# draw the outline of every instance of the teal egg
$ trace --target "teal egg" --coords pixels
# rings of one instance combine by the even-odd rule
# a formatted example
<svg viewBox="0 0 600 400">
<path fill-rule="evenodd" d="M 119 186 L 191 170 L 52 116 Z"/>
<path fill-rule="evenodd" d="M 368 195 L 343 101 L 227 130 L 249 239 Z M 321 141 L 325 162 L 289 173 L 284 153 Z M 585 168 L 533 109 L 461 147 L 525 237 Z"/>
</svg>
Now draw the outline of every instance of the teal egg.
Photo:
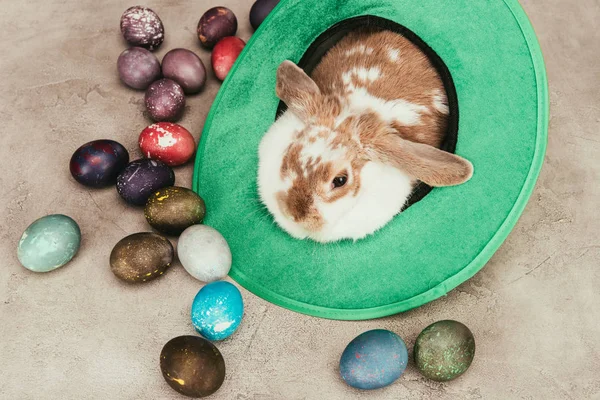
<svg viewBox="0 0 600 400">
<path fill-rule="evenodd" d="M 240 292 L 235 285 L 225 281 L 217 281 L 205 285 L 197 294 L 193 302 L 191 312 L 191 319 L 196 331 L 209 340 L 214 341 L 222 340 L 230 336 L 236 331 L 242 320 L 243 316 L 243 300 Z"/>
<path fill-rule="evenodd" d="M 68 263 L 75 255 L 79 248 L 81 240 L 81 233 L 78 224 L 71 218 L 67 216 L 58 214 L 43 217 L 33 222 L 25 231 L 22 236 L 18 245 L 17 254 L 19 260 L 24 267 L 35 272 L 48 272 L 56 269 Z"/>
</svg>

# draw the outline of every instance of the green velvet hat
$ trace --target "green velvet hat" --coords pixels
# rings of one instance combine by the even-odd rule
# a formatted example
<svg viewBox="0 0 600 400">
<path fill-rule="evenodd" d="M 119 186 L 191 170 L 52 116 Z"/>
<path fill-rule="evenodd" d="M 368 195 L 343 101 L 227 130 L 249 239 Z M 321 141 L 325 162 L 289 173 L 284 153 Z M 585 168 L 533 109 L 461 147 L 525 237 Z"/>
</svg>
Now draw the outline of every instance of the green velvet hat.
<svg viewBox="0 0 600 400">
<path fill-rule="evenodd" d="M 271 302 L 298 312 L 326 318 L 351 320 L 377 318 L 409 310 L 442 296 L 471 277 L 482 268 L 510 233 L 530 197 L 543 162 L 547 138 L 548 112 L 547 80 L 542 54 L 529 20 L 516 0 L 448 0 L 282 0 L 253 36 L 226 79 L 207 118 L 197 154 L 193 187 L 204 199 L 208 209 L 205 223 L 219 230 L 228 241 L 233 255 L 231 277 L 251 292 Z M 277 66 L 284 60 L 292 60 L 310 72 L 322 54 L 350 30 L 365 25 L 395 30 L 404 34 L 430 55 L 442 75 L 451 107 L 451 120 L 446 150 L 455 152 L 474 163 L 474 176 L 467 184 L 431 190 L 422 186 L 414 198 L 418 200 L 372 237 L 356 242 L 346 241 L 328 244 L 296 240 L 276 226 L 258 198 L 256 182 L 259 142 L 276 117 L 280 104 L 274 90 Z"/>
</svg>

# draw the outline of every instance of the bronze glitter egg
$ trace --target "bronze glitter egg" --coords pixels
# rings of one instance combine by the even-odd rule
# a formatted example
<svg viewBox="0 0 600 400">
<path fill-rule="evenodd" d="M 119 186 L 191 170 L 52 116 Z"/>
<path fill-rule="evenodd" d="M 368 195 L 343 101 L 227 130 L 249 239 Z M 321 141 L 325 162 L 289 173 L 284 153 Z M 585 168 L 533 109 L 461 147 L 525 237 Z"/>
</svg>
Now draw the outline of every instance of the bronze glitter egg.
<svg viewBox="0 0 600 400">
<path fill-rule="evenodd" d="M 155 229 L 166 234 L 173 235 L 179 235 L 187 228 L 193 225 L 202 223 L 206 210 L 205 204 L 202 198 L 190 189 L 175 186 L 163 188 L 151 195 L 145 208 L 145 216 L 149 224 Z"/>
<path fill-rule="evenodd" d="M 172 245 L 169 240 L 162 236 L 151 232 L 143 232 L 134 234 L 126 237 L 117 243 L 113 249 L 110 256 L 110 264 L 112 272 L 119 278 L 127 282 L 133 283 L 144 282 L 154 279 L 162 275 L 171 264 L 173 260 L 174 250 Z"/>
<path fill-rule="evenodd" d="M 473 334 L 466 326 L 459 322 L 450 320 L 443 320 L 426 327 L 419 335 L 414 346 L 414 356 L 417 368 L 425 377 L 435 381 L 443 382 L 452 380 L 463 374 L 470 366 L 475 354 L 475 343 Z"/>
<path fill-rule="evenodd" d="M 205 339 L 198 336 L 179 336 L 166 343 L 161 352 L 160 359 L 160 366 L 164 379 L 176 391 L 184 395 L 195 398 L 209 396 L 217 391 L 221 386 L 225 377 L 225 362 L 217 347 Z"/>
</svg>

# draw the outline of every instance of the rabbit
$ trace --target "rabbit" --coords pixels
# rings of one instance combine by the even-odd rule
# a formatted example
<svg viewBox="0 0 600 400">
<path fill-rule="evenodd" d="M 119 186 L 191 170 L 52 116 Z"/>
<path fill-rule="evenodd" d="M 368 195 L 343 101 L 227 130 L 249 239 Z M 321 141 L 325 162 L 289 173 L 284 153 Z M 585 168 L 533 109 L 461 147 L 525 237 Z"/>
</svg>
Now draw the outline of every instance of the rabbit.
<svg viewBox="0 0 600 400">
<path fill-rule="evenodd" d="M 473 173 L 473 166 L 468 160 L 439 149 L 446 131 L 449 111 L 446 94 L 440 77 L 426 55 L 404 36 L 390 31 L 356 31 L 347 35 L 326 53 L 310 77 L 292 61 L 284 61 L 277 70 L 276 95 L 289 107 L 265 134 L 259 145 L 258 188 L 260 198 L 279 226 L 297 239 L 309 239 L 324 243 L 348 239 L 356 241 L 372 234 L 392 220 L 402 210 L 419 180 L 433 187 L 458 185 L 468 181 Z"/>
</svg>

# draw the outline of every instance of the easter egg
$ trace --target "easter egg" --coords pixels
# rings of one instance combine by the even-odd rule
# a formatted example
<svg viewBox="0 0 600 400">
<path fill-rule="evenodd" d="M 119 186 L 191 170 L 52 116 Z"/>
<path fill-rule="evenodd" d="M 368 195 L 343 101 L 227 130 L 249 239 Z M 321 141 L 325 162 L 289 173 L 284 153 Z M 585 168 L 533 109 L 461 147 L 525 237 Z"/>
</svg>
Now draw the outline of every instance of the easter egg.
<svg viewBox="0 0 600 400">
<path fill-rule="evenodd" d="M 149 281 L 163 275 L 172 262 L 174 254 L 174 250 L 169 240 L 162 236 L 151 232 L 143 232 L 127 236 L 118 242 L 113 249 L 110 256 L 110 264 L 112 272 L 119 278 L 127 282 L 134 283 Z"/>
<path fill-rule="evenodd" d="M 186 94 L 194 94 L 200 92 L 206 81 L 206 70 L 204 65 L 200 58 L 193 52 L 186 49 L 178 48 L 170 51 L 163 57 L 162 64 L 162 70 L 163 76 L 176 82 L 180 85 Z"/>
<path fill-rule="evenodd" d="M 232 260 L 231 252 L 228 244 L 221 234 L 213 228 L 203 225 L 193 225 L 185 230 L 180 236 L 177 248 L 177 253 L 181 263 L 188 273 L 197 279 L 204 282 L 212 282 L 225 278 L 230 271 Z"/>
<path fill-rule="evenodd" d="M 250 22 L 253 28 L 256 30 L 273 9 L 277 6 L 280 0 L 257 0 L 252 7 L 250 13 Z"/>
<path fill-rule="evenodd" d="M 235 14 L 229 9 L 225 7 L 214 7 L 205 12 L 199 21 L 197 28 L 198 37 L 202 45 L 207 48 L 212 48 L 218 42 L 225 37 L 229 36 L 233 36 L 237 33 L 238 23 Z"/>
<path fill-rule="evenodd" d="M 144 156 L 148 158 L 159 160 L 170 166 L 178 166 L 184 164 L 190 160 L 195 153 L 196 145 L 193 137 L 189 131 L 178 124 L 166 122 L 159 122 L 145 128 L 141 133 L 139 137 L 139 146 Z"/>
<path fill-rule="evenodd" d="M 191 318 L 193 325 L 197 332 L 207 339 L 215 341 L 222 340 L 232 335 L 236 330 L 241 322 L 243 315 L 243 300 L 240 291 L 231 283 L 224 281 L 220 281 L 207 284 L 199 291 L 194 299 L 191 310 Z"/>
<path fill-rule="evenodd" d="M 149 224 L 155 229 L 163 233 L 170 235 L 180 235 L 184 230 L 193 225 L 202 223 L 206 212 L 205 204 L 202 198 L 190 189 L 179 187 L 168 187 L 159 190 L 149 197 L 145 210 L 145 216 Z"/>
<path fill-rule="evenodd" d="M 78 225 L 74 220 L 67 216 L 59 214 L 54 214 L 43 217 L 33 222 L 24 232 L 19 242 L 17 250 L 17 255 L 20 262 L 24 267 L 34 272 L 48 272 L 56 269 L 68 263 L 75 255 L 80 247 L 81 237 L 80 229 Z"/>
<path fill-rule="evenodd" d="M 186 396 L 197 398 L 209 396 L 217 391 L 221 386 L 225 377 L 225 362 L 218 348 L 205 339 L 197 336 L 179 336 L 166 343 L 160 354 L 160 368 L 164 378 L 171 388 Z"/>
<path fill-rule="evenodd" d="M 423 330 L 417 338 L 414 349 L 414 356 L 417 368 L 424 376 L 432 380 L 441 382 L 453 380 L 464 373 L 472 363 L 475 353 L 475 343 L 473 334 L 466 326 L 459 322 L 450 320 L 436 322 Z"/>
<path fill-rule="evenodd" d="M 390 385 L 400 377 L 406 368 L 408 361 L 408 354 L 406 346 L 403 340 L 393 332 L 378 329 L 365 332 L 350 342 L 342 354 L 340 361 L 340 372 L 342 377 L 347 384 L 355 388 L 368 390 L 381 388 Z"/>
<path fill-rule="evenodd" d="M 245 42 L 239 38 L 235 37 L 226 37 L 217 43 L 211 55 L 211 61 L 214 72 L 216 76 L 219 80 L 224 80 L 228 74 L 245 45 Z"/>
<path fill-rule="evenodd" d="M 70 164 L 70 170 L 71 174 L 76 181 L 86 186 L 93 187 L 101 187 L 114 184 L 119 174 L 126 166 L 129 161 L 129 152 L 119 143 L 112 140 L 96 140 L 85 144 L 78 148 L 71 157 Z"/>
<path fill-rule="evenodd" d="M 144 159 L 140 159 L 129 163 L 122 172 L 118 176 L 116 185 L 119 195 L 128 203 L 134 205 L 145 205 L 151 194 L 164 187 L 173 186 L 175 181 L 175 175 L 172 169 L 161 161 Z"/>
<path fill-rule="evenodd" d="M 183 113 L 186 104 L 184 92 L 180 85 L 174 81 L 169 79 L 161 79 L 151 84 L 148 88 L 145 94 L 145 105 L 148 113 L 153 120 L 158 121 L 175 121 L 181 117 Z"/>
<path fill-rule="evenodd" d="M 161 75 L 161 67 L 159 62 L 155 55 L 146 49 L 141 47 L 133 47 L 123 51 L 119 57 L 117 63 L 117 68 L 121 81 L 131 88 L 143 90 L 147 88 L 150 84 L 158 79 Z"/>
<path fill-rule="evenodd" d="M 164 27 L 162 22 L 158 15 L 152 10 L 146 7 L 140 6 L 134 6 L 126 10 L 123 14 L 120 21 L 120 26 L 121 32 L 125 40 L 132 46 L 137 46 L 146 48 L 149 50 L 153 50 L 159 47 L 162 43 L 164 39 Z"/>
</svg>

